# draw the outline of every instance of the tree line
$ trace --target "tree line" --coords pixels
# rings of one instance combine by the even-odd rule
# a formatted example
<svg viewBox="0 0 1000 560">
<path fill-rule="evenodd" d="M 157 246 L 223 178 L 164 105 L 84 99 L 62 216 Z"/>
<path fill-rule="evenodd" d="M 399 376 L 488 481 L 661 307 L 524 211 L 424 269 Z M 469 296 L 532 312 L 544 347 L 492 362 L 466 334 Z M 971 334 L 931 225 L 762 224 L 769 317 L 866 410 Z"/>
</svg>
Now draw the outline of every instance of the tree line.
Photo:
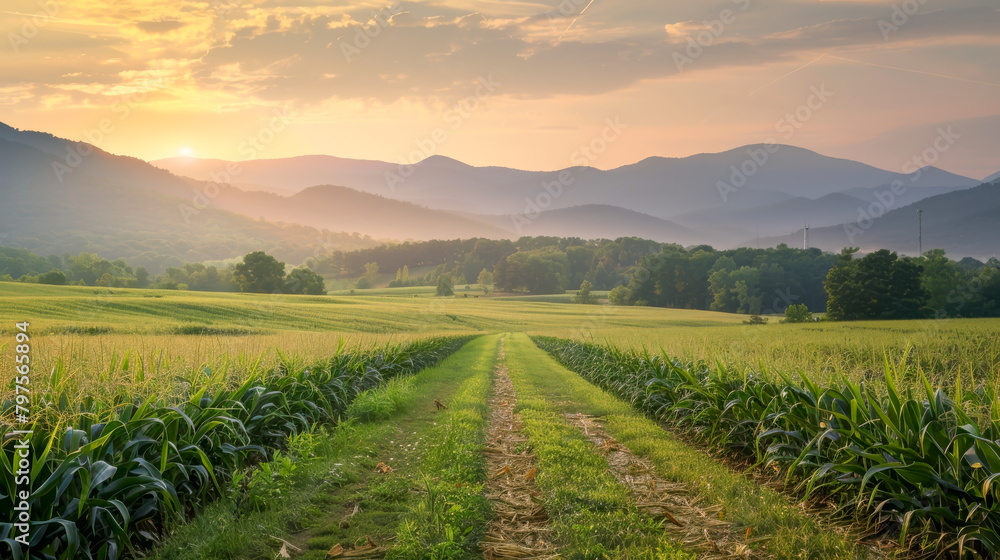
<svg viewBox="0 0 1000 560">
<path fill-rule="evenodd" d="M 489 281 L 500 291 L 534 294 L 552 294 L 585 288 L 577 301 L 594 302 L 590 290 L 610 291 L 608 298 L 613 304 L 697 309 L 746 314 L 781 314 L 792 308 L 792 320 L 800 320 L 809 313 L 828 311 L 828 318 L 840 320 L 895 318 L 997 316 L 1000 312 L 1000 263 L 995 258 L 986 263 L 970 258 L 952 261 L 940 250 L 932 250 L 919 257 L 901 257 L 884 249 L 859 258 L 857 249 L 847 249 L 838 256 L 818 249 L 799 250 L 783 244 L 774 248 L 717 250 L 707 245 L 687 248 L 635 238 L 589 241 L 575 238 L 525 237 L 514 241 L 479 239 L 402 243 L 358 251 L 333 253 L 314 262 L 318 269 L 348 277 L 360 275 L 359 287 L 374 285 L 381 273 L 396 270 L 390 286 L 438 285 L 440 293 L 447 293 L 447 286 Z M 410 272 L 420 267 L 424 274 Z"/>
<path fill-rule="evenodd" d="M 168 267 L 164 273 L 153 276 L 142 266 L 134 269 L 122 259 L 110 261 L 95 254 L 83 252 L 75 255 L 41 257 L 25 249 L 0 247 L 0 281 L 13 281 L 54 285 L 65 285 L 231 292 L 306 294 L 318 295 L 326 293 L 324 278 L 307 267 L 299 267 L 286 273 L 286 264 L 262 251 L 248 253 L 240 261 L 217 266 L 201 263 L 187 263 L 179 267 Z"/>
<path fill-rule="evenodd" d="M 932 250 L 917 258 L 903 257 L 887 250 L 880 250 L 856 259 L 857 248 L 845 248 L 837 258 L 836 266 L 829 271 L 825 286 L 829 296 L 827 317 L 832 320 L 949 318 L 960 317 L 1000 317 L 1000 262 L 995 257 L 984 263 L 970 259 L 957 262 L 948 259 L 942 249 Z"/>
<path fill-rule="evenodd" d="M 116 287 L 322 294 L 326 291 L 322 275 L 356 279 L 356 288 L 374 287 L 384 272 L 396 271 L 390 286 L 437 286 L 438 295 L 447 295 L 458 285 L 478 283 L 487 290 L 533 294 L 559 294 L 580 289 L 576 302 L 595 303 L 591 290 L 606 291 L 612 304 L 698 309 L 755 315 L 781 313 L 794 305 L 797 316 L 824 311 L 833 320 L 1000 316 L 1000 261 L 994 258 L 985 263 L 974 259 L 950 260 L 942 250 L 932 250 L 919 257 L 900 256 L 884 249 L 859 258 L 857 248 L 847 248 L 838 255 L 814 249 L 800 250 L 782 244 L 774 248 L 717 250 L 707 245 L 686 248 L 637 238 L 586 241 L 578 238 L 526 237 L 517 240 L 474 239 L 387 244 L 375 248 L 328 254 L 306 260 L 306 265 L 285 273 L 286 265 L 261 250 L 247 255 L 240 262 L 188 263 L 153 276 L 144 267 L 133 268 L 122 259 L 108 260 L 91 253 L 42 257 L 23 249 L 0 248 L 0 280 Z"/>
<path fill-rule="evenodd" d="M 478 283 L 483 270 L 494 276 L 497 290 L 536 293 L 557 293 L 577 288 L 587 279 L 599 290 L 608 290 L 626 280 L 629 268 L 635 266 L 644 255 L 659 250 L 661 243 L 635 238 L 589 241 L 578 238 L 540 237 L 523 237 L 516 240 L 495 240 L 482 238 L 390 244 L 374 248 L 347 252 L 337 251 L 307 261 L 307 265 L 321 274 L 344 278 L 362 278 L 359 287 L 374 284 L 382 273 L 395 274 L 395 279 L 390 281 L 390 287 L 415 286 L 436 286 L 442 276 L 448 276 L 455 285 Z M 424 270 L 421 274 L 414 273 L 416 269 Z"/>
</svg>

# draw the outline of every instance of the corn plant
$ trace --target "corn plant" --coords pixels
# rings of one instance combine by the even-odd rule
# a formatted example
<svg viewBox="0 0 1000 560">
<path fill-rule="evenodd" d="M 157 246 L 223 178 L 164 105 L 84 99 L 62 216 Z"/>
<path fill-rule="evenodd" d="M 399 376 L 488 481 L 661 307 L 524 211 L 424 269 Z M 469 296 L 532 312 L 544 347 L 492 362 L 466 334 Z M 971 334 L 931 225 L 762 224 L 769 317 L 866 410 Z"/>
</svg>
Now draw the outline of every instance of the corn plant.
<svg viewBox="0 0 1000 560">
<path fill-rule="evenodd" d="M 154 395 L 140 401 L 97 406 L 92 399 L 74 402 L 71 394 L 48 394 L 39 399 L 44 410 L 58 408 L 59 414 L 42 414 L 33 429 L 30 481 L 31 526 L 29 547 L 31 559 L 117 559 L 153 544 L 170 523 L 182 521 L 198 513 L 207 502 L 227 492 L 236 472 L 282 455 L 291 437 L 308 431 L 316 425 L 336 423 L 357 394 L 393 378 L 418 372 L 459 349 L 470 337 L 434 339 L 349 353 L 340 347 L 332 358 L 303 367 L 283 356 L 274 371 L 249 375 L 237 387 L 209 392 L 206 386 L 181 399 Z M 13 512 L 17 489 L 13 427 L 0 422 L 0 511 Z M 14 539 L 14 524 L 0 519 L 0 557 L 18 559 L 29 557 Z M 11 402 L 0 407 L 0 418 L 8 416 Z M 53 417 L 64 423 L 51 425 Z"/>
<path fill-rule="evenodd" d="M 841 377 L 835 387 L 820 387 L 803 374 L 794 379 L 776 372 L 732 372 L 720 364 L 686 363 L 646 352 L 634 353 L 597 345 L 540 337 L 534 341 L 564 365 L 658 419 L 664 420 L 716 447 L 750 458 L 760 465 L 777 466 L 784 474 L 786 483 L 807 497 L 819 494 L 853 508 L 860 515 L 869 516 L 877 530 L 897 535 L 902 544 L 957 558 L 995 556 L 1000 549 L 1000 405 L 996 389 L 963 390 L 960 379 L 952 396 L 936 388 L 918 371 L 919 389 L 900 390 L 899 379 L 909 373 L 903 366 L 884 363 L 885 387 L 876 387 Z"/>
</svg>

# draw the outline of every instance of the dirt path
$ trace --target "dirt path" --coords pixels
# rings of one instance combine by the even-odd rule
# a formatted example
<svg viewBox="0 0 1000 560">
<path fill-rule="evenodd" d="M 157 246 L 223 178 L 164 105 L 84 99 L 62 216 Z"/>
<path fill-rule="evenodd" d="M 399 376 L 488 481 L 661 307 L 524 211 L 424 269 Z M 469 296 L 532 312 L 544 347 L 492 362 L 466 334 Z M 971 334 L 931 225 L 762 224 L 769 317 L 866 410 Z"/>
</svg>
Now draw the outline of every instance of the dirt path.
<svg viewBox="0 0 1000 560">
<path fill-rule="evenodd" d="M 501 340 L 498 364 L 495 370 L 493 393 L 489 403 L 492 410 L 487 436 L 485 452 L 489 477 L 485 490 L 487 498 L 491 501 L 496 517 L 489 525 L 482 546 L 485 560 L 517 559 L 528 560 L 554 560 L 560 558 L 551 542 L 552 529 L 548 516 L 539 501 L 539 493 L 534 484 L 534 478 L 538 471 L 534 455 L 520 447 L 527 442 L 527 437 L 522 433 L 519 415 L 514 413 L 517 400 L 504 360 L 504 344 Z"/>
<path fill-rule="evenodd" d="M 733 558 L 764 559 L 769 557 L 749 547 L 748 535 L 735 534 L 732 530 L 730 524 L 718 518 L 719 507 L 701 505 L 698 499 L 685 484 L 668 482 L 656 475 L 654 467 L 646 460 L 637 456 L 608 434 L 598 418 L 582 414 L 566 414 L 567 421 L 580 429 L 599 450 L 608 462 L 610 472 L 628 488 L 639 509 L 648 515 L 664 518 L 664 528 L 680 545 L 706 559 Z"/>
</svg>

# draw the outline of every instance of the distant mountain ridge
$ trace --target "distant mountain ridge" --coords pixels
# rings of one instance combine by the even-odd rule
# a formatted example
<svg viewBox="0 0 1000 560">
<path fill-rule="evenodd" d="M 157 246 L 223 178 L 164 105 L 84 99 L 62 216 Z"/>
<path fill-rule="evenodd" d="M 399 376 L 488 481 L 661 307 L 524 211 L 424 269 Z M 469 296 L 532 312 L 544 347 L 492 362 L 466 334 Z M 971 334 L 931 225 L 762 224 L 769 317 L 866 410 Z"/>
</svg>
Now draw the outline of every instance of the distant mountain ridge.
<svg viewBox="0 0 1000 560">
<path fill-rule="evenodd" d="M 334 184 L 430 208 L 458 212 L 468 216 L 523 214 L 538 206 L 545 212 L 585 206 L 619 207 L 699 231 L 704 237 L 734 244 L 763 229 L 763 235 L 777 235 L 809 222 L 820 226 L 838 224 L 851 209 L 842 197 L 835 210 L 829 209 L 830 195 L 841 194 L 864 200 L 897 180 L 909 185 L 909 200 L 972 187 L 980 182 L 931 167 L 909 174 L 890 172 L 849 160 L 827 157 L 802 148 L 780 145 L 752 145 L 714 154 L 699 154 L 682 158 L 650 157 L 636 163 L 605 171 L 591 167 L 573 167 L 549 172 L 527 171 L 501 167 L 475 167 L 444 156 L 432 156 L 410 168 L 391 163 L 320 155 L 238 162 L 241 173 L 232 180 L 237 186 L 286 194 L 317 184 Z M 152 162 L 172 172 L 206 180 L 230 163 L 225 161 L 174 158 Z M 754 218 L 755 210 L 771 207 Z M 481 221 L 496 224 L 494 220 L 480 217 Z"/>
<path fill-rule="evenodd" d="M 683 245 L 711 243 L 701 232 L 663 219 L 615 206 L 601 205 L 584 205 L 531 214 L 493 215 L 467 215 L 472 219 L 492 224 L 518 236 L 537 236 L 578 237 L 586 239 L 616 239 L 622 237 L 637 237 L 662 242 L 677 243 Z"/>
<path fill-rule="evenodd" d="M 43 254 L 90 250 L 107 258 L 126 257 L 136 262 L 168 256 L 172 263 L 230 258 L 251 250 L 273 250 L 283 259 L 297 263 L 322 251 L 370 246 L 378 240 L 416 240 L 482 237 L 511 239 L 536 235 L 610 239 L 633 236 L 685 245 L 710 244 L 722 248 L 748 243 L 768 243 L 800 237 L 803 223 L 811 223 L 816 239 L 824 238 L 824 229 L 851 220 L 897 180 L 907 185 L 906 192 L 895 198 L 894 209 L 926 199 L 961 194 L 979 182 L 930 167 L 913 174 L 899 174 L 789 146 L 749 146 L 716 154 L 699 154 L 684 158 L 650 158 L 608 171 L 583 166 L 543 172 L 496 167 L 475 167 L 444 156 L 433 156 L 408 169 L 392 163 L 319 156 L 240 162 L 178 158 L 156 162 L 164 168 L 43 133 L 22 131 L 0 124 L 0 196 L 0 243 L 27 248 Z M 975 208 L 952 207 L 963 218 L 942 223 L 942 227 L 965 228 L 988 218 L 975 213 L 990 208 L 988 200 L 962 199 Z M 885 237 L 888 248 L 905 247 L 902 238 Z M 824 248 L 840 251 L 833 236 Z M 877 227 L 869 237 L 880 240 Z"/>
<path fill-rule="evenodd" d="M 61 139 L 48 134 L 19 130 L 0 124 L 0 245 L 29 249 L 40 255 L 94 252 L 107 259 L 124 258 L 134 266 L 145 266 L 153 272 L 190 262 L 227 259 L 263 249 L 295 265 L 323 250 L 361 248 L 376 245 L 376 241 L 299 225 L 280 225 L 227 211 L 208 200 L 199 205 L 195 192 L 206 190 L 197 182 L 176 176 L 136 158 L 112 155 L 91 145 Z M 192 208 L 194 215 L 185 215 L 181 207 Z"/>
<path fill-rule="evenodd" d="M 999 179 L 991 183 L 984 183 L 974 188 L 936 195 L 910 204 L 893 204 L 883 215 L 875 205 L 860 205 L 851 220 L 834 226 L 810 229 L 809 246 L 835 252 L 846 246 L 859 246 L 863 253 L 883 248 L 888 248 L 915 256 L 919 251 L 919 235 L 922 229 L 923 251 L 938 248 L 955 257 L 970 256 L 984 261 L 992 257 L 1000 257 L 1000 183 Z M 801 228 L 798 232 L 782 236 L 761 239 L 761 243 L 768 245 L 786 243 L 792 246 L 800 246 L 803 238 Z M 918 222 L 918 210 L 922 211 L 920 217 L 922 228 Z M 748 240 L 743 245 L 752 246 L 753 242 Z"/>
</svg>

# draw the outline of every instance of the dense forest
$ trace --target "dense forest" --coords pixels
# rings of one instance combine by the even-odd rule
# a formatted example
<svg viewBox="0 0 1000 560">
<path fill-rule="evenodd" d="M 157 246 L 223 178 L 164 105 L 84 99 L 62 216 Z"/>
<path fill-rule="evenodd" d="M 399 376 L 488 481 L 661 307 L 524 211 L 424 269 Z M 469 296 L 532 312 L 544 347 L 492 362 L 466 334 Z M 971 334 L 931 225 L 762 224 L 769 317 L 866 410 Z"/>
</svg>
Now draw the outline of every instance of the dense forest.
<svg viewBox="0 0 1000 560">
<path fill-rule="evenodd" d="M 396 274 L 389 286 L 435 285 L 446 275 L 457 285 L 477 282 L 483 270 L 489 272 L 497 291 L 548 294 L 579 289 L 586 280 L 590 289 L 608 291 L 610 303 L 709 310 L 751 314 L 783 313 L 790 305 L 803 305 L 810 311 L 823 312 L 831 295 L 835 303 L 853 301 L 847 312 L 833 311 L 832 318 L 848 319 L 944 316 L 953 317 L 992 316 L 1000 313 L 1000 262 L 992 258 L 987 264 L 971 258 L 953 262 L 940 250 L 931 250 L 919 258 L 901 257 L 883 250 L 860 259 L 853 248 L 838 256 L 815 249 L 799 250 L 782 244 L 775 248 L 716 250 L 706 245 L 687 248 L 635 238 L 589 241 L 574 238 L 526 237 L 514 241 L 477 239 L 404 243 L 348 252 L 337 252 L 309 261 L 310 267 L 325 275 L 359 279 L 358 287 L 373 285 L 383 273 Z M 872 266 L 873 261 L 889 259 L 899 262 L 894 266 Z M 876 302 L 865 307 L 855 303 L 863 297 Z M 427 270 L 423 275 L 411 274 L 412 268 Z M 861 273 L 847 273 L 856 266 Z"/>
<path fill-rule="evenodd" d="M 828 311 L 828 318 L 836 320 L 886 319 L 1000 316 L 1000 261 L 994 258 L 985 263 L 969 258 L 956 262 L 947 258 L 942 250 L 932 250 L 917 258 L 900 256 L 886 250 L 875 251 L 861 258 L 856 258 L 857 248 L 847 248 L 839 256 L 821 252 L 817 249 L 799 250 L 780 245 L 772 249 L 737 249 L 717 252 L 701 247 L 690 250 L 667 246 L 658 254 L 646 257 L 632 273 L 629 282 L 612 290 L 609 299 L 615 304 L 705 309 L 750 314 L 784 313 L 790 305 L 805 305 L 809 311 Z"/>
<path fill-rule="evenodd" d="M 628 305 L 643 305 L 750 313 L 772 308 L 778 313 L 791 303 L 805 303 L 812 311 L 825 309 L 827 295 L 822 282 L 837 260 L 836 256 L 813 249 L 804 251 L 781 246 L 776 249 L 739 249 L 718 251 L 706 245 L 689 248 L 635 238 L 589 241 L 574 238 L 526 237 L 515 241 L 478 239 L 399 244 L 349 252 L 336 252 L 309 263 L 319 273 L 373 279 L 371 271 L 396 272 L 395 285 L 435 285 L 441 275 L 451 276 L 456 284 L 475 283 L 483 270 L 491 271 L 497 291 L 535 294 L 553 294 L 578 289 L 586 281 L 593 290 L 612 291 L 612 303 Z M 423 276 L 410 276 L 410 269 L 435 266 Z"/>
<path fill-rule="evenodd" d="M 615 240 L 587 241 L 577 238 L 541 237 L 523 237 L 515 241 L 478 238 L 462 240 L 411 242 L 347 252 L 338 251 L 306 262 L 312 268 L 323 275 L 356 278 L 370 272 L 375 264 L 382 273 L 395 273 L 396 278 L 391 285 L 436 285 L 439 277 L 445 275 L 452 277 L 456 285 L 475 283 L 483 269 L 495 273 L 496 288 L 502 291 L 538 294 L 557 293 L 579 288 L 584 280 L 590 280 L 597 290 L 607 290 L 627 280 L 627 271 L 638 264 L 644 256 L 660 250 L 662 243 L 635 238 L 622 238 Z M 421 276 L 409 276 L 409 270 L 433 267 Z"/>
<path fill-rule="evenodd" d="M 946 258 L 944 251 L 938 249 L 926 252 L 921 258 L 901 257 L 887 250 L 880 250 L 855 259 L 856 248 L 848 248 L 839 255 L 837 264 L 828 275 L 825 286 L 829 294 L 827 317 L 834 320 L 947 318 L 952 317 L 1000 317 L 1000 262 L 995 257 L 977 267 L 976 261 L 964 261 L 957 263 Z"/>
</svg>

